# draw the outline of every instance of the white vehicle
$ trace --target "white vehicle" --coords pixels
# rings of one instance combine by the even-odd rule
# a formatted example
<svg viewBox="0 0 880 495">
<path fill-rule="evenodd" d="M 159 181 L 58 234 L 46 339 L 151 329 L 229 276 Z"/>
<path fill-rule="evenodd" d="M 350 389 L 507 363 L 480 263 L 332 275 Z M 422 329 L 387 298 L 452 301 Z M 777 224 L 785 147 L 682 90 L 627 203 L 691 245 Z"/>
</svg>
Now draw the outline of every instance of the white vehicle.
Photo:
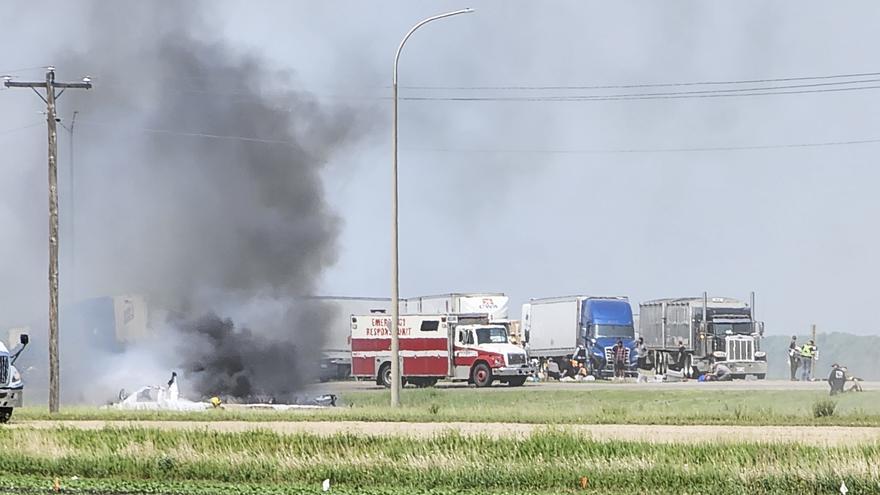
<svg viewBox="0 0 880 495">
<path fill-rule="evenodd" d="M 491 321 L 504 320 L 508 318 L 509 297 L 502 293 L 450 293 L 446 294 L 407 298 L 402 301 L 401 313 L 410 314 L 486 314 Z"/>
<path fill-rule="evenodd" d="M 509 342 L 505 326 L 490 322 L 485 315 L 453 315 L 419 314 L 400 316 L 398 329 L 402 369 L 401 374 L 405 382 L 420 386 L 433 386 L 439 380 L 467 381 L 479 387 L 489 386 L 496 380 L 512 386 L 522 386 L 533 370 L 523 349 Z M 351 316 L 352 376 L 371 379 L 387 387 L 391 387 L 390 316 L 373 314 Z"/>
<path fill-rule="evenodd" d="M 23 393 L 23 383 L 21 375 L 14 365 L 15 362 L 28 343 L 29 339 L 28 335 L 23 333 L 19 336 L 20 344 L 11 352 L 0 340 L 0 423 L 5 423 L 11 418 L 14 407 L 22 407 Z"/>
</svg>

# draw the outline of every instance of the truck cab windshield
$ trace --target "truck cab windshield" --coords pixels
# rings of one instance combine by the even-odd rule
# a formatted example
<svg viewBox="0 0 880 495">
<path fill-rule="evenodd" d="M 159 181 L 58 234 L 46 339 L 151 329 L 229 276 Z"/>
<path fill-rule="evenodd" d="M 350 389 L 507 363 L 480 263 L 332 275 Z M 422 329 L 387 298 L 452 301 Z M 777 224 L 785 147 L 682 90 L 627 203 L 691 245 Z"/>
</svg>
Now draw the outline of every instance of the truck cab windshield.
<svg viewBox="0 0 880 495">
<path fill-rule="evenodd" d="M 630 338 L 634 338 L 634 329 L 632 325 L 612 325 L 596 324 L 594 327 L 596 337 L 607 337 Z"/>
<path fill-rule="evenodd" d="M 508 337 L 506 329 L 502 327 L 485 327 L 476 329 L 477 341 L 478 344 L 501 344 L 508 343 Z"/>
<path fill-rule="evenodd" d="M 751 335 L 753 331 L 751 322 L 742 322 L 740 323 L 713 323 L 713 326 L 715 335 L 725 335 L 729 331 L 734 334 L 747 335 Z"/>
</svg>

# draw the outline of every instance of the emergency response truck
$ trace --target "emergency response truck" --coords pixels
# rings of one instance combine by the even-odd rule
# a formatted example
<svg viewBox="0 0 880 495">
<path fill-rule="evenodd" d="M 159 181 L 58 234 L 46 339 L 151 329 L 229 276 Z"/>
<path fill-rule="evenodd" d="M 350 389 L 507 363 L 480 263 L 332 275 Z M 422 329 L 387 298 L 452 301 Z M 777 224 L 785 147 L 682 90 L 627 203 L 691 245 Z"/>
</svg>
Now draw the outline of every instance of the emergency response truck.
<svg viewBox="0 0 880 495">
<path fill-rule="evenodd" d="M 497 381 L 513 386 L 522 386 L 533 370 L 522 348 L 510 343 L 506 327 L 491 322 L 486 314 L 459 315 L 455 314 L 409 314 L 400 316 L 398 327 L 402 382 L 422 387 L 432 386 L 440 380 L 467 381 L 478 387 L 486 387 Z M 391 343 L 390 320 L 389 315 L 372 314 L 368 315 L 353 315 L 351 319 L 351 350 L 352 376 L 374 380 L 381 385 L 391 387 Z"/>
</svg>

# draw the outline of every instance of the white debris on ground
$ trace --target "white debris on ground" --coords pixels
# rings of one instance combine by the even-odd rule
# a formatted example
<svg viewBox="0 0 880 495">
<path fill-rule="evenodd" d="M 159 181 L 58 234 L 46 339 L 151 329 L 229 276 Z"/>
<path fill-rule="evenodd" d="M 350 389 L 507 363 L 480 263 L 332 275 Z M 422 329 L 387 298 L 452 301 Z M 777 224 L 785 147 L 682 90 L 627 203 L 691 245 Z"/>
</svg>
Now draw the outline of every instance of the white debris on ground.
<svg viewBox="0 0 880 495">
<path fill-rule="evenodd" d="M 102 407 L 102 409 L 111 409 L 135 411 L 139 410 L 154 411 L 201 411 L 213 408 L 219 407 L 220 401 L 215 398 L 216 403 L 191 401 L 180 397 L 177 377 L 176 373 L 172 373 L 172 377 L 167 386 L 144 386 L 129 395 L 123 389 L 120 393 L 118 402 Z M 239 404 L 225 404 L 223 408 L 234 409 L 286 411 L 296 409 L 322 409 L 335 406 L 336 402 L 336 396 L 329 394 L 314 399 L 312 404 L 243 403 Z"/>
<path fill-rule="evenodd" d="M 119 402 L 104 407 L 109 409 L 130 410 L 157 410 L 180 411 L 194 411 L 205 410 L 214 406 L 207 402 L 196 402 L 179 398 L 177 391 L 172 392 L 164 387 L 150 386 L 145 386 L 128 395 Z M 176 383 L 173 387 L 176 389 Z"/>
</svg>

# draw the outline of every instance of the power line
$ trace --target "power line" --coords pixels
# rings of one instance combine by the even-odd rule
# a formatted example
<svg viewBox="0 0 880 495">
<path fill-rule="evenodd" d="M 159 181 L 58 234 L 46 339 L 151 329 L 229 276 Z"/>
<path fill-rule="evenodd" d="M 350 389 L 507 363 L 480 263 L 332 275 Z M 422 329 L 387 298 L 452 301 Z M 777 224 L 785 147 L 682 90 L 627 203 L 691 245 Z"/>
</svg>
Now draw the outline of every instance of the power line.
<svg viewBox="0 0 880 495">
<path fill-rule="evenodd" d="M 43 122 L 37 122 L 35 123 L 19 127 L 1 130 L 0 131 L 0 135 L 11 133 L 30 128 L 43 125 Z"/>
<path fill-rule="evenodd" d="M 622 84 L 608 85 L 545 85 L 541 86 L 531 85 L 464 86 L 400 86 L 406 89 L 431 90 L 555 90 L 611 89 L 623 89 L 694 86 L 709 85 L 725 85 L 799 81 L 878 76 L 880 72 L 865 72 L 859 73 L 813 76 L 788 77 L 756 79 L 691 81 L 687 82 Z"/>
<path fill-rule="evenodd" d="M 836 92 L 854 91 L 880 89 L 880 84 L 867 86 L 838 88 L 809 89 L 789 91 L 775 91 L 775 89 L 783 89 L 788 87 L 751 88 L 732 90 L 738 92 L 725 92 L 717 91 L 707 92 L 699 91 L 650 94 L 593 95 L 553 96 L 518 96 L 496 97 L 457 96 L 441 97 L 402 97 L 401 100 L 422 101 L 503 101 L 514 102 L 518 101 L 533 102 L 568 102 L 603 101 L 649 100 L 734 97 L 829 93 Z"/>
<path fill-rule="evenodd" d="M 440 153 L 510 154 L 626 154 L 659 153 L 717 152 L 804 148 L 874 144 L 880 143 L 880 138 L 856 140 L 831 141 L 804 143 L 790 143 L 758 145 L 699 147 L 654 148 L 588 149 L 466 149 L 444 148 L 404 148 L 408 151 Z"/>
<path fill-rule="evenodd" d="M 659 148 L 583 149 L 494 149 L 490 148 L 472 149 L 450 148 L 401 148 L 407 151 L 439 153 L 512 154 L 627 154 L 650 153 L 705 152 L 714 152 L 823 147 L 874 144 L 880 143 L 880 138 L 869 138 L 865 139 L 828 141 L 800 143 L 784 143 L 760 145 L 693 147 Z M 268 144 L 297 145 L 295 141 L 244 136 L 224 135 L 196 132 L 178 131 L 166 129 L 135 127 L 121 127 L 115 124 L 84 120 L 78 120 L 82 125 L 104 126 L 148 133 L 189 137 Z"/>
<path fill-rule="evenodd" d="M 42 69 L 46 69 L 46 66 L 37 66 L 35 67 L 28 67 L 16 69 L 8 70 L 0 70 L 0 76 L 8 75 L 35 70 Z"/>
<path fill-rule="evenodd" d="M 674 99 L 803 94 L 878 89 L 879 78 L 866 79 L 738 88 L 730 88 L 644 93 L 598 94 L 574 95 L 568 94 L 554 95 L 446 96 L 402 96 L 400 100 L 417 101 L 499 101 L 554 102 Z M 613 89 L 667 87 L 684 87 L 706 85 L 736 85 L 778 82 L 814 81 L 874 76 L 880 76 L 880 71 L 847 74 L 720 81 L 715 80 L 687 82 L 584 86 L 411 86 L 405 89 L 492 90 L 531 90 Z M 232 101 L 265 100 L 257 91 L 237 90 L 216 90 L 200 88 L 185 88 L 177 87 L 170 90 L 184 93 L 243 96 Z M 292 93 L 317 99 L 358 100 L 363 101 L 388 101 L 390 96 L 348 95 L 317 92 L 307 89 L 299 89 Z M 823 89 L 832 86 L 851 86 L 856 84 L 872 84 L 865 86 Z M 801 91 L 808 88 L 813 90 Z"/>
<path fill-rule="evenodd" d="M 153 128 L 135 127 L 125 127 L 124 129 L 134 130 L 147 133 L 193 137 L 223 140 L 228 140 L 269 144 L 296 145 L 295 141 L 242 136 L 226 135 L 222 135 L 206 133 L 192 132 Z M 92 126 L 104 126 L 113 127 L 118 129 L 119 125 L 108 123 L 102 123 L 94 121 L 82 119 L 78 121 L 81 125 Z"/>
</svg>

